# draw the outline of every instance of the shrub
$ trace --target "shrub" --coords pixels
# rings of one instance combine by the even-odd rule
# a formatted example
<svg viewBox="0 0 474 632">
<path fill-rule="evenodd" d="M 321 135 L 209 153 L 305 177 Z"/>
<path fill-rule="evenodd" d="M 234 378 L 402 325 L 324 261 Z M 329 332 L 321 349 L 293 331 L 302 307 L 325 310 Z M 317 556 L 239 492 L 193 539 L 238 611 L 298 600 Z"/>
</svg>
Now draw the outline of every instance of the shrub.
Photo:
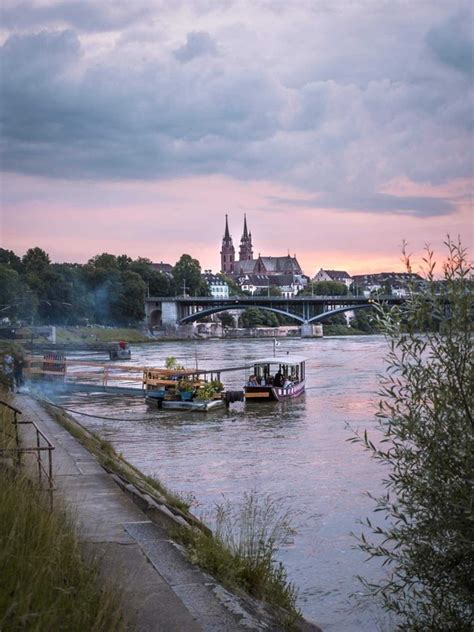
<svg viewBox="0 0 474 632">
<path fill-rule="evenodd" d="M 460 244 L 447 239 L 448 254 L 442 283 L 434 280 L 434 255 L 429 249 L 424 260 L 427 266 L 427 284 L 421 291 L 412 289 L 405 304 L 387 313 L 379 307 L 379 323 L 387 334 L 390 348 L 387 358 L 387 373 L 382 377 L 378 415 L 378 428 L 382 437 L 378 445 L 365 433 L 351 439 L 361 442 L 374 458 L 389 469 L 384 481 L 385 493 L 375 499 L 375 511 L 384 513 L 388 524 L 376 527 L 368 518 L 364 522 L 371 535 L 360 534 L 359 547 L 371 557 L 381 558 L 388 569 L 387 577 L 379 585 L 362 580 L 369 594 L 380 597 L 384 608 L 396 614 L 398 630 L 468 631 L 472 629 L 474 579 L 472 549 L 473 540 L 472 481 L 474 454 L 472 403 L 472 341 L 471 332 L 472 286 L 466 252 Z M 410 259 L 406 256 L 407 268 L 410 272 Z"/>
</svg>

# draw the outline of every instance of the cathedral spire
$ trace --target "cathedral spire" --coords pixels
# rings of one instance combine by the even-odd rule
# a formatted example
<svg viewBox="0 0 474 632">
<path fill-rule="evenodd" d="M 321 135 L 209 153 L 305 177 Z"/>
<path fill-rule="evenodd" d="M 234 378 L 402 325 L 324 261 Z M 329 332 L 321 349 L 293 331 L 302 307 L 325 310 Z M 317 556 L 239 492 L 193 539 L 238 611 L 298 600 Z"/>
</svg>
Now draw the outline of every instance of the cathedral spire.
<svg viewBox="0 0 474 632">
<path fill-rule="evenodd" d="M 232 240 L 229 230 L 228 223 L 228 216 L 226 213 L 225 227 L 225 231 L 224 236 L 222 242 L 221 253 L 221 272 L 225 274 L 230 274 L 234 273 L 235 251 Z"/>
<path fill-rule="evenodd" d="M 244 228 L 243 233 L 242 240 L 248 240 L 249 238 L 249 237 L 246 220 L 246 215 L 244 212 Z"/>
<path fill-rule="evenodd" d="M 231 241 L 231 239 L 228 226 L 228 216 L 226 213 L 225 218 L 225 226 L 224 241 Z"/>
<path fill-rule="evenodd" d="M 244 212 L 244 225 L 242 237 L 240 242 L 239 257 L 240 261 L 253 260 L 253 250 L 251 234 L 248 230 L 247 225 L 246 219 L 246 215 Z"/>
</svg>

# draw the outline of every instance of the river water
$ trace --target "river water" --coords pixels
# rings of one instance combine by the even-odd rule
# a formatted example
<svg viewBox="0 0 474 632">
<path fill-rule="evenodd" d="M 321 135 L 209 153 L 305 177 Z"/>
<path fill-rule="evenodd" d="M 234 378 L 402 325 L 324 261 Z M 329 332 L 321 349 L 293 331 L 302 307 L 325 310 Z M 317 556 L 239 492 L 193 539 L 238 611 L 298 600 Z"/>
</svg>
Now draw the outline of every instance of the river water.
<svg viewBox="0 0 474 632">
<path fill-rule="evenodd" d="M 205 515 L 224 497 L 238 503 L 246 490 L 281 497 L 295 513 L 297 532 L 291 543 L 279 553 L 290 578 L 299 589 L 299 606 L 305 616 L 330 632 L 355 632 L 389 628 L 376 607 L 350 596 L 361 592 L 361 585 L 355 577 L 358 573 L 374 580 L 384 574 L 378 562 L 367 563 L 362 553 L 355 549 L 351 532 L 361 532 L 358 520 L 370 515 L 374 504 L 364 492 L 380 492 L 383 471 L 360 446 L 346 441 L 352 434 L 351 429 L 374 429 L 378 375 L 382 370 L 386 344 L 382 337 L 362 336 L 318 339 L 282 339 L 277 354 L 298 354 L 307 358 L 307 391 L 300 399 L 283 403 L 235 404 L 229 410 L 221 409 L 207 413 L 150 410 L 141 399 L 121 396 L 76 394 L 60 401 L 74 410 L 114 418 L 107 420 L 77 415 L 82 423 L 111 442 L 117 451 L 145 474 L 156 476 L 174 492 L 194 495 L 198 504 L 192 510 L 198 515 Z M 195 367 L 196 356 L 201 369 L 247 364 L 256 358 L 272 354 L 272 340 L 245 339 L 178 342 L 166 342 L 132 346 L 132 364 L 163 367 L 166 356 L 175 356 L 184 366 Z M 245 375 L 240 373 L 223 374 L 226 387 L 241 389 Z"/>
</svg>

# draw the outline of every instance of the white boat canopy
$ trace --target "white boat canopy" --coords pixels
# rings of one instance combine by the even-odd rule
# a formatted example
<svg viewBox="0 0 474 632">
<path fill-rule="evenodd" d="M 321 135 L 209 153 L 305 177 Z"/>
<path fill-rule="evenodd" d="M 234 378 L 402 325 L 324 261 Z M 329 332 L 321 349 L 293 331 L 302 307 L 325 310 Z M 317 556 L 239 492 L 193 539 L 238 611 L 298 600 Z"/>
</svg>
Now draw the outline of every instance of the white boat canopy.
<svg viewBox="0 0 474 632">
<path fill-rule="evenodd" d="M 298 365 L 302 363 L 306 362 L 306 358 L 299 356 L 287 355 L 285 356 L 269 357 L 260 359 L 253 361 L 252 365 L 265 365 L 269 364 L 278 365 Z"/>
</svg>

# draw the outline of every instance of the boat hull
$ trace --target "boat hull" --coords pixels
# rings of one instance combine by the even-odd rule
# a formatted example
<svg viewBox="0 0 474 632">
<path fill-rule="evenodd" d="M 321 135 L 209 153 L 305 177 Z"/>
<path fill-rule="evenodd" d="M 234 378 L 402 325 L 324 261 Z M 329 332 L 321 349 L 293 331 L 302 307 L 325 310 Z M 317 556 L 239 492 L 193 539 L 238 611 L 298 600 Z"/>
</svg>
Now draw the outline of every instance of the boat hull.
<svg viewBox="0 0 474 632">
<path fill-rule="evenodd" d="M 262 402 L 269 401 L 283 401 L 299 397 L 305 390 L 305 381 L 303 380 L 297 384 L 284 388 L 285 387 L 267 386 L 244 386 L 245 400 L 248 401 Z"/>
</svg>

